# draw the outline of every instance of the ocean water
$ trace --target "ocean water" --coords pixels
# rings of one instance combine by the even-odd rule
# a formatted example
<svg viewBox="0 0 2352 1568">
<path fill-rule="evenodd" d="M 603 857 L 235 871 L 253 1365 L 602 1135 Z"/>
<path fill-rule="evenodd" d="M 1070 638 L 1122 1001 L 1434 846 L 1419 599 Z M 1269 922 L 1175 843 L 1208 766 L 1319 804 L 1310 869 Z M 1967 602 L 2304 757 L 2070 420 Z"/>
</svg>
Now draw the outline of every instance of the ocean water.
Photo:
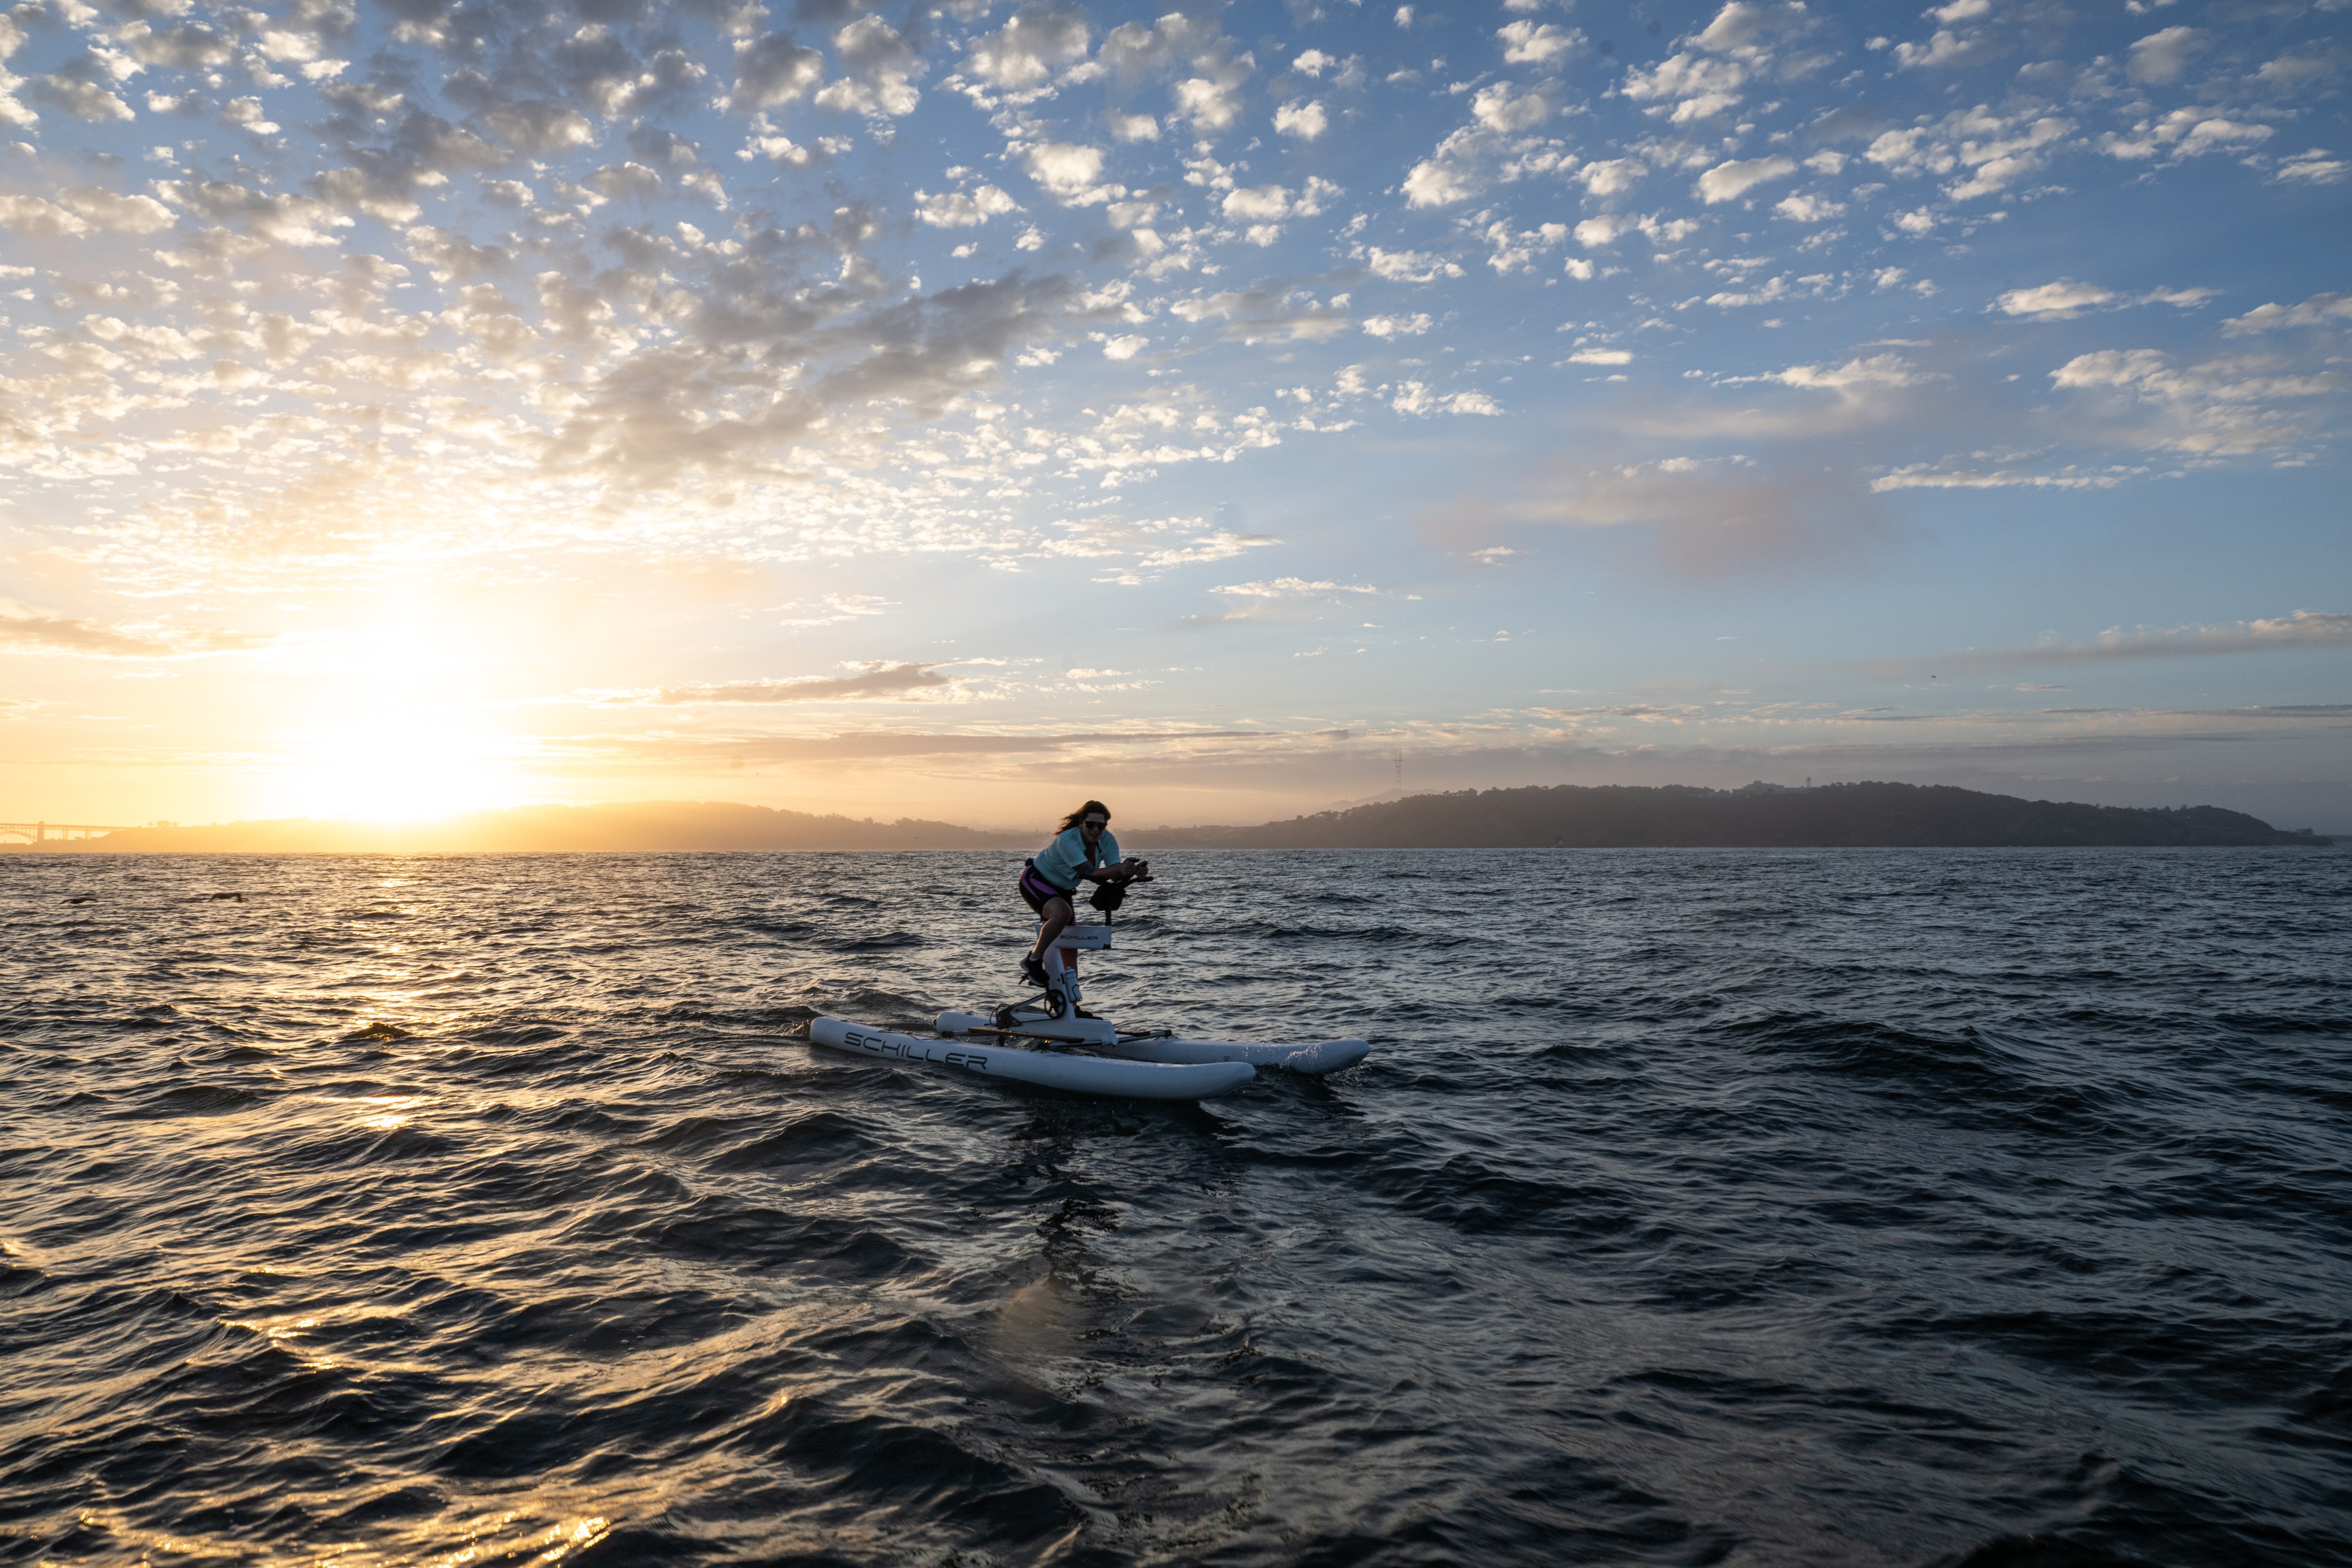
<svg viewBox="0 0 2352 1568">
<path fill-rule="evenodd" d="M 1088 1100 L 830 1055 L 787 1037 L 814 1011 L 917 1028 L 938 1008 L 1007 1000 L 1024 917 L 1003 855 L 0 858 L 0 1561 L 10 1563 L 1777 1564 L 2340 1564 L 2352 1560 L 2352 855 L 2287 850 L 1197 853 L 1166 855 L 1089 978 L 1088 1005 L 1124 1022 L 1267 1038 L 1365 1036 L 1374 1057 L 1329 1080 L 1277 1076 L 1199 1106 Z"/>
</svg>

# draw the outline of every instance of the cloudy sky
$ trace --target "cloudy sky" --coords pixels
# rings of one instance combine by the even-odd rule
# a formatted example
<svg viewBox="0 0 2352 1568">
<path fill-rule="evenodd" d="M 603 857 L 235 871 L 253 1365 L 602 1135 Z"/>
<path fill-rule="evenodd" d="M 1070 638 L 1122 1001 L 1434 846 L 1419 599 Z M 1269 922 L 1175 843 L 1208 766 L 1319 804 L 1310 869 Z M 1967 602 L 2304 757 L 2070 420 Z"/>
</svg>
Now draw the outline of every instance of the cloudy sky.
<svg viewBox="0 0 2352 1568">
<path fill-rule="evenodd" d="M 1409 790 L 1505 784 L 1905 778 L 2131 805 L 2215 800 L 2301 825 L 2352 828 L 2352 581 L 2344 451 L 2352 289 L 2347 0 L 1955 0 L 1944 6 L 1297 1 L 1188 9 L 806 0 L 307 0 L 258 9 L 179 0 L 30 0 L 0 19 L 0 817 L 91 821 L 415 814 L 534 801 L 705 798 L 1014 826 L 1100 794 L 1130 823 L 1244 821 Z"/>
</svg>

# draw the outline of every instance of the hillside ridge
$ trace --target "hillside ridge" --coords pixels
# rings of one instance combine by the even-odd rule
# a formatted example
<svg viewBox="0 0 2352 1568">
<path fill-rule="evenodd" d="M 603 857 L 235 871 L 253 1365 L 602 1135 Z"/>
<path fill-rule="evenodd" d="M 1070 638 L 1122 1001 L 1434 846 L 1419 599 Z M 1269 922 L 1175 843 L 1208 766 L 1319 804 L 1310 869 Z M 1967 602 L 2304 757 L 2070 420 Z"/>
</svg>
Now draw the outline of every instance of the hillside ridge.
<svg viewBox="0 0 2352 1568">
<path fill-rule="evenodd" d="M 2284 832 L 2249 815 L 2212 806 L 2129 808 L 2022 799 L 1948 786 L 1883 783 L 1841 784 L 1799 789 L 1759 784 L 1727 791 L 1689 786 L 1534 786 L 1422 795 L 1252 826 L 1170 829 L 1149 836 L 1152 846 L 1174 847 L 1818 847 L 2325 845 L 2333 841 L 2305 831 Z"/>
</svg>

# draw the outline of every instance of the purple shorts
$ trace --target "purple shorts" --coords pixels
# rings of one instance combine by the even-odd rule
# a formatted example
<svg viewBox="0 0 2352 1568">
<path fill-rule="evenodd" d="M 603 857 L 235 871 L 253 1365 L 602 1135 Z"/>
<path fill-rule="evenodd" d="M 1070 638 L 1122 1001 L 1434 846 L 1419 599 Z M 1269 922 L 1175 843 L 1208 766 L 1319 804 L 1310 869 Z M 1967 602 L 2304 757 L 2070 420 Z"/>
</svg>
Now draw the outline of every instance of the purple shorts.
<svg viewBox="0 0 2352 1568">
<path fill-rule="evenodd" d="M 1043 916 L 1045 903 L 1052 899 L 1075 900 L 1075 891 L 1057 889 L 1039 875 L 1031 862 L 1026 864 L 1018 883 L 1018 890 L 1032 910 Z"/>
</svg>

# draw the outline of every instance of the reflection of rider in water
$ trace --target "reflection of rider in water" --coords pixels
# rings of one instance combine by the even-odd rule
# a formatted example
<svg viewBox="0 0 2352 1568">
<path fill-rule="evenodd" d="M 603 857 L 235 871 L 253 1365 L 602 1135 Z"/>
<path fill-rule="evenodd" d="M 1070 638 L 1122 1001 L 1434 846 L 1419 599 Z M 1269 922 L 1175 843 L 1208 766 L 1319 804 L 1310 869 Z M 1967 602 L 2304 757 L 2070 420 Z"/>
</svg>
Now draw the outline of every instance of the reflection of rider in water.
<svg viewBox="0 0 2352 1568">
<path fill-rule="evenodd" d="M 1018 891 L 1042 922 L 1035 945 L 1021 964 L 1024 976 L 1033 984 L 1050 985 L 1048 955 L 1055 953 L 1054 942 L 1075 919 L 1073 901 L 1080 879 L 1118 887 L 1147 873 L 1146 861 L 1120 859 L 1118 841 L 1108 830 L 1108 808 L 1100 802 L 1091 799 L 1066 817 L 1057 837 L 1025 865 Z M 1072 970 L 1076 968 L 1075 953 L 1055 954 Z"/>
</svg>

